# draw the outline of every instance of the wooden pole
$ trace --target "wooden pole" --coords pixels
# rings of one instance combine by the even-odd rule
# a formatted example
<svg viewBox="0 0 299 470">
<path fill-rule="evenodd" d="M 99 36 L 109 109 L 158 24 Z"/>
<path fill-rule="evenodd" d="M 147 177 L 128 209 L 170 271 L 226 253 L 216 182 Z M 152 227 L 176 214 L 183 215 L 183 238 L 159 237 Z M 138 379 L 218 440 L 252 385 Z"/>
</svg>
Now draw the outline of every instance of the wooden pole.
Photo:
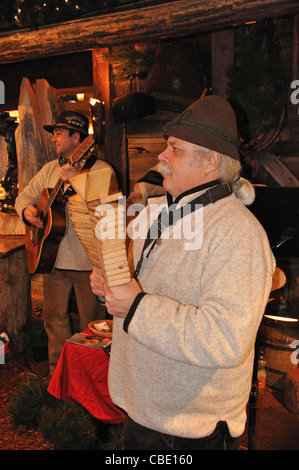
<svg viewBox="0 0 299 470">
<path fill-rule="evenodd" d="M 105 139 L 104 158 L 113 168 L 116 174 L 119 186 L 119 187 L 125 196 L 129 190 L 127 182 L 127 160 L 126 149 L 125 126 L 124 124 L 115 124 L 112 113 L 112 103 L 115 95 L 113 83 L 113 74 L 111 65 L 106 61 L 102 59 L 102 53 L 107 50 L 94 49 L 93 52 L 93 73 L 94 97 L 105 102 Z"/>
<path fill-rule="evenodd" d="M 229 30 L 213 32 L 211 35 L 212 59 L 212 74 L 213 90 L 215 94 L 225 97 L 227 97 L 227 89 L 228 83 L 227 72 L 229 68 L 233 65 L 234 51 L 234 47 L 233 30 L 231 29 L 227 29 Z"/>
</svg>

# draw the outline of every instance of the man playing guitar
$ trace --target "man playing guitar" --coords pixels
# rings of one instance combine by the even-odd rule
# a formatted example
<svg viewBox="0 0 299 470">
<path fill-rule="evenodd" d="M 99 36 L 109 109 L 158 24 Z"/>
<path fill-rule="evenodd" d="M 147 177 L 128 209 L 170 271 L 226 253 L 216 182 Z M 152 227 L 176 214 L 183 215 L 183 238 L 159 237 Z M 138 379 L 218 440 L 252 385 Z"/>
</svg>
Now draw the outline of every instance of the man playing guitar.
<svg viewBox="0 0 299 470">
<path fill-rule="evenodd" d="M 45 130 L 53 134 L 53 139 L 59 158 L 46 163 L 23 190 L 16 200 L 15 209 L 26 225 L 26 235 L 29 230 L 41 231 L 48 223 L 51 218 L 52 229 L 51 244 L 46 245 L 47 238 L 41 245 L 44 251 L 49 251 L 47 259 L 47 252 L 43 257 L 39 254 L 33 262 L 34 267 L 30 269 L 30 243 L 34 249 L 36 244 L 27 237 L 26 248 L 29 272 L 44 272 L 44 296 L 43 313 L 45 329 L 48 336 L 48 347 L 50 375 L 54 373 L 65 339 L 73 335 L 68 310 L 72 290 L 73 288 L 80 320 L 80 330 L 85 329 L 92 320 L 105 318 L 105 308 L 99 304 L 96 297 L 91 291 L 89 279 L 92 266 L 72 226 L 68 212 L 67 194 L 72 191 L 68 179 L 82 169 L 88 168 L 92 171 L 109 165 L 90 153 L 90 157 L 70 165 L 70 158 L 88 135 L 88 118 L 79 112 L 65 111 L 59 115 L 55 124 L 44 126 Z M 61 184 L 61 198 L 57 197 L 57 208 L 44 218 L 40 215 L 39 202 L 45 188 L 54 188 L 58 180 Z M 62 235 L 57 236 L 54 220 L 56 216 L 57 225 L 62 224 Z M 56 251 L 51 252 L 52 248 L 57 238 Z M 41 238 L 37 232 L 37 239 Z"/>
</svg>

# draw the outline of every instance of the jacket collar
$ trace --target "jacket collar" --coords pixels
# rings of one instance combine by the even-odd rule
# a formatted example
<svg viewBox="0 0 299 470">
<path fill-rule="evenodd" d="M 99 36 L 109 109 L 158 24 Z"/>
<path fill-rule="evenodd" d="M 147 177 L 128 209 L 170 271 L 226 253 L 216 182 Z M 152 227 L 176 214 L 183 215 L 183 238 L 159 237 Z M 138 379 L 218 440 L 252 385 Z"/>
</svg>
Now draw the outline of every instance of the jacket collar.
<svg viewBox="0 0 299 470">
<path fill-rule="evenodd" d="M 221 179 L 217 179 L 210 182 L 197 186 L 186 191 L 180 194 L 177 198 L 173 198 L 167 191 L 166 195 L 168 207 L 174 204 L 176 205 L 179 204 L 180 206 L 190 201 L 195 197 L 193 196 L 198 196 L 207 189 L 217 185 L 221 183 Z"/>
</svg>

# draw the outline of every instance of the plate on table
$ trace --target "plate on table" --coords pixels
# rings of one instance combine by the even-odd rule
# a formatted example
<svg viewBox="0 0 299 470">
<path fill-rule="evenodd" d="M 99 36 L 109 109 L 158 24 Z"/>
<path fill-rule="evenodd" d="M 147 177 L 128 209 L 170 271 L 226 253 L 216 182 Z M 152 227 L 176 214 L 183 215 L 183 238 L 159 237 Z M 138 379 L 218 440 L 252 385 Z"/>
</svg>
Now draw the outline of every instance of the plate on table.
<svg viewBox="0 0 299 470">
<path fill-rule="evenodd" d="M 98 320 L 92 322 L 88 324 L 89 329 L 97 336 L 104 338 L 112 338 L 113 322 L 113 320 Z"/>
</svg>

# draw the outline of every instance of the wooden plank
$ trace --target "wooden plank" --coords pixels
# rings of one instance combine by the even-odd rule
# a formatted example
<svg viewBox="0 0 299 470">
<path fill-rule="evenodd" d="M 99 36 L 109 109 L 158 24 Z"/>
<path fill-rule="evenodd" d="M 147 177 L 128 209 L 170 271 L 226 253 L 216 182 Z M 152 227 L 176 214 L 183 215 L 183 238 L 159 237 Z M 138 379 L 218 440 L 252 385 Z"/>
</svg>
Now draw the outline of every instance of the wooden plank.
<svg viewBox="0 0 299 470">
<path fill-rule="evenodd" d="M 12 247 L 8 249 L 7 256 L 0 258 L 0 290 L 1 294 L 0 313 L 0 330 L 6 332 L 10 340 L 11 349 L 15 352 L 20 352 L 24 349 L 23 336 L 23 328 L 30 315 L 31 300 L 30 299 L 30 275 L 27 267 L 27 263 L 24 245 L 22 246 L 12 242 Z M 1 237 L 2 241 L 7 245 L 11 237 L 6 237 L 5 243 Z"/>
<path fill-rule="evenodd" d="M 151 137 L 145 136 L 147 137 L 128 138 L 128 145 L 127 143 L 128 150 L 129 164 L 130 178 L 130 188 L 132 192 L 134 185 L 139 179 L 145 175 L 145 173 L 159 163 L 158 156 L 166 147 L 166 142 L 164 138 L 155 136 Z"/>
<path fill-rule="evenodd" d="M 299 181 L 293 174 L 275 155 L 268 152 L 264 152 L 260 154 L 259 159 L 260 163 L 275 180 L 282 187 L 299 187 Z"/>
<path fill-rule="evenodd" d="M 46 162 L 56 158 L 55 148 L 51 142 L 51 135 L 42 128 L 43 120 L 49 123 L 54 122 L 57 112 L 57 100 L 54 92 L 45 80 L 37 81 L 35 88 L 36 92 L 28 79 L 24 78 L 21 85 L 18 110 L 19 112 L 19 124 L 15 132 L 16 148 L 17 152 L 18 166 L 19 190 L 22 191 L 32 178 L 41 168 Z"/>
<path fill-rule="evenodd" d="M 142 137 L 134 138 L 128 137 L 127 141 L 128 153 L 130 160 L 136 159 L 157 158 L 160 153 L 166 148 L 166 140 L 162 137 L 146 137 L 140 136 Z M 157 160 L 155 164 L 159 163 Z"/>
<path fill-rule="evenodd" d="M 226 92 L 228 85 L 228 81 L 227 72 L 229 68 L 233 65 L 234 55 L 234 48 L 233 29 L 227 29 L 229 30 L 213 32 L 211 35 L 212 57 L 212 75 L 213 89 L 214 93 L 224 97 L 228 97 Z"/>
<path fill-rule="evenodd" d="M 19 114 L 19 124 L 15 132 L 15 136 L 18 164 L 18 176 L 20 193 L 32 178 L 40 169 L 46 161 L 44 154 L 44 147 L 41 127 L 40 124 L 40 112 L 34 92 L 28 79 L 24 78 L 21 85 L 18 110 Z"/>
<path fill-rule="evenodd" d="M 25 235 L 25 225 L 16 213 L 10 213 L 0 212 L 0 235 Z"/>
<path fill-rule="evenodd" d="M 2 259 L 7 257 L 11 254 L 25 247 L 25 236 L 23 235 L 0 235 L 0 259 Z"/>
<path fill-rule="evenodd" d="M 52 140 L 52 134 L 44 130 L 43 126 L 54 122 L 59 113 L 57 98 L 55 89 L 44 79 L 38 79 L 32 86 L 34 91 L 37 102 L 40 112 L 40 124 L 42 127 L 41 131 L 44 144 L 44 149 L 46 156 L 47 161 L 57 158 L 57 154 L 55 146 Z"/>
<path fill-rule="evenodd" d="M 6 63 L 83 51 L 98 48 L 115 46 L 127 43 L 139 42 L 183 36 L 225 28 L 247 22 L 299 13 L 299 5 L 298 0 L 247 0 L 243 1 L 221 0 L 214 0 L 207 2 L 203 0 L 181 0 L 148 7 L 128 10 L 116 13 L 64 23 L 58 26 L 54 25 L 36 30 L 15 31 L 0 37 L 0 63 Z"/>
</svg>

